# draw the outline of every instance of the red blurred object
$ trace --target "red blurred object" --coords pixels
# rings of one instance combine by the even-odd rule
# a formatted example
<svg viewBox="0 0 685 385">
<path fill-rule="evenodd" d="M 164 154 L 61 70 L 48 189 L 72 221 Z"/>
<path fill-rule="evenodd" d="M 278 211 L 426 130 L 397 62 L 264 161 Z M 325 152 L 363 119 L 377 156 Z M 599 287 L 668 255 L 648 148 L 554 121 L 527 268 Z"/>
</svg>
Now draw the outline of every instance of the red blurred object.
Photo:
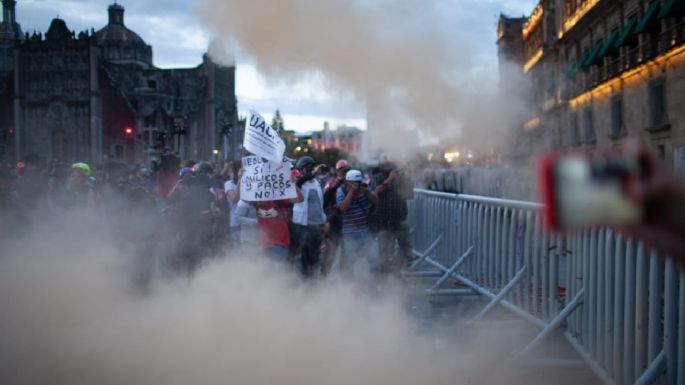
<svg viewBox="0 0 685 385">
<path fill-rule="evenodd" d="M 542 154 L 538 161 L 539 194 L 544 207 L 542 211 L 544 224 L 551 230 L 560 231 L 597 226 L 624 226 L 637 224 L 644 218 L 644 204 L 640 199 L 638 192 L 654 174 L 654 160 L 646 149 L 640 145 L 628 143 L 621 148 L 598 152 L 564 151 L 557 153 L 550 152 Z"/>
<path fill-rule="evenodd" d="M 14 128 L 10 127 L 8 130 L 9 135 L 13 135 L 14 133 Z"/>
<path fill-rule="evenodd" d="M 129 137 L 131 137 L 133 133 L 133 129 L 130 127 L 126 127 L 124 131 L 126 136 Z"/>
<path fill-rule="evenodd" d="M 291 174 L 293 177 L 294 178 L 298 178 L 303 174 L 297 169 L 292 169 Z"/>
<path fill-rule="evenodd" d="M 544 153 L 539 157 L 538 166 L 538 173 L 540 192 L 540 197 L 544 206 L 543 211 L 543 221 L 548 227 L 554 230 L 558 230 L 559 228 L 555 196 L 554 167 L 555 157 L 553 153 Z"/>
<path fill-rule="evenodd" d="M 349 169 L 349 164 L 346 160 L 342 159 L 338 161 L 335 166 L 336 171 Z"/>
</svg>

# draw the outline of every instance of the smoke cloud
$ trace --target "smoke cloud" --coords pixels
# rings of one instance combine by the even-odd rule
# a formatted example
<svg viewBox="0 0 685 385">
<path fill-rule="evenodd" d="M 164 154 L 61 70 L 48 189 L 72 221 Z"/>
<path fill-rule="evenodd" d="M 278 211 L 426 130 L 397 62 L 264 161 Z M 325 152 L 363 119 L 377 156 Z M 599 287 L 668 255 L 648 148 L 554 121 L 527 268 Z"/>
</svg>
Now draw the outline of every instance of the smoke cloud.
<svg viewBox="0 0 685 385">
<path fill-rule="evenodd" d="M 508 350 L 504 341 L 515 341 L 508 332 L 489 338 L 436 343 L 432 333 L 421 332 L 417 322 L 408 313 L 401 291 L 388 289 L 372 295 L 352 284 L 334 280 L 311 283 L 302 282 L 292 271 L 268 264 L 263 256 L 238 257 L 236 252 L 226 251 L 224 256 L 209 261 L 192 276 L 165 275 L 158 270 L 146 284 L 141 286 L 139 270 L 150 262 L 128 256 L 126 244 L 109 235 L 108 228 L 94 222 L 66 222 L 46 224 L 22 237 L 4 238 L 0 250 L 0 366 L 0 382 L 7 385 L 60 384 L 247 384 L 468 384 L 472 378 L 482 383 L 512 383 L 511 372 L 484 370 L 498 365 Z M 454 318 L 444 330 L 455 332 Z"/>
<path fill-rule="evenodd" d="M 351 92 L 366 104 L 372 151 L 377 145 L 398 155 L 416 148 L 419 142 L 434 142 L 447 138 L 459 138 L 462 143 L 472 147 L 492 149 L 507 144 L 509 137 L 504 137 L 514 118 L 526 108 L 523 101 L 500 92 L 496 77 L 478 67 L 470 41 L 471 33 L 448 18 L 447 5 L 442 2 L 340 0 L 319 1 L 313 0 L 205 0 L 198 9 L 219 40 L 255 60 L 260 70 L 276 79 L 295 79 L 309 72 L 320 72 L 342 92 Z M 508 77 L 505 81 L 517 83 L 521 80 Z M 496 49 L 494 32 L 492 50 Z"/>
</svg>

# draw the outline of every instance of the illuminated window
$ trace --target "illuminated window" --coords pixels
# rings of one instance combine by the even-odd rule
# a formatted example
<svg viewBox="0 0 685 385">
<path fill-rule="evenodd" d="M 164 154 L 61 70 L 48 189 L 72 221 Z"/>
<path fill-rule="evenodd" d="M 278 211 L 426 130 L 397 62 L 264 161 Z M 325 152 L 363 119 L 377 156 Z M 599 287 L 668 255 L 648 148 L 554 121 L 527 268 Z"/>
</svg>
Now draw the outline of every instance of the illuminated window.
<svg viewBox="0 0 685 385">
<path fill-rule="evenodd" d="M 680 147 L 674 151 L 674 157 L 675 169 L 681 174 L 679 175 L 685 176 L 685 147 Z"/>
</svg>

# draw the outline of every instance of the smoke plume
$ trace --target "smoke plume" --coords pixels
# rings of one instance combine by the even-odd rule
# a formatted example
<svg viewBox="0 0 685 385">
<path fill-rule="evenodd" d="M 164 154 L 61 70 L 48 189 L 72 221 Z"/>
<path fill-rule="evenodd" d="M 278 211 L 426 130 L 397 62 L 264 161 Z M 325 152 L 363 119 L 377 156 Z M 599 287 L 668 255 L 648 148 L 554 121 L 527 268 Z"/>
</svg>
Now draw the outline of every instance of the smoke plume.
<svg viewBox="0 0 685 385">
<path fill-rule="evenodd" d="M 151 262 L 128 256 L 123 245 L 93 221 L 84 226 L 67 221 L 56 226 L 54 222 L 11 241 L 5 238 L 0 248 L 0 341 L 0 382 L 7 385 L 60 384 L 263 384 L 455 384 L 470 373 L 474 375 L 495 356 L 489 344 L 480 348 L 449 346 L 436 349 L 432 339 L 418 332 L 399 297 L 394 294 L 369 296 L 353 285 L 333 280 L 314 284 L 301 282 L 293 272 L 271 265 L 262 256 L 240 257 L 233 250 L 207 263 L 192 276 L 163 276 L 158 274 L 143 287 L 137 279 L 141 266 Z"/>
<path fill-rule="evenodd" d="M 333 84 L 346 92 L 350 91 L 366 104 L 372 149 L 379 146 L 398 155 L 415 148 L 419 142 L 456 138 L 469 146 L 481 148 L 495 148 L 508 142 L 503 136 L 513 120 L 525 107 L 521 98 L 511 98 L 499 92 L 496 77 L 479 68 L 469 41 L 470 32 L 448 19 L 444 2 L 339 0 L 270 0 L 260 1 L 238 0 L 205 0 L 200 7 L 200 13 L 213 30 L 217 38 L 255 60 L 260 70 L 276 79 L 294 79 L 311 71 L 320 72 Z M 494 32 L 492 49 L 496 50 Z"/>
</svg>

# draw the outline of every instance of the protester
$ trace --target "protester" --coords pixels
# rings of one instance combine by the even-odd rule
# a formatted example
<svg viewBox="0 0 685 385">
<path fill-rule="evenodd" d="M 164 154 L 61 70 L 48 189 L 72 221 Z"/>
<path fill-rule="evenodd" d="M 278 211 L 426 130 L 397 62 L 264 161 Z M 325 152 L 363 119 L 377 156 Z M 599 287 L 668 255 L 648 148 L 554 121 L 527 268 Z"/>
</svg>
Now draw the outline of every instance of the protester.
<svg viewBox="0 0 685 385">
<path fill-rule="evenodd" d="M 397 272 L 411 260 L 412 250 L 408 226 L 406 220 L 408 213 L 407 199 L 413 199 L 413 185 L 407 173 L 393 164 L 385 154 L 381 154 L 377 171 L 373 175 L 373 182 L 376 187 L 375 192 L 379 199 L 379 202 L 375 209 L 371 219 L 372 223 L 372 231 L 376 232 L 378 237 L 379 253 L 382 264 L 381 268 L 384 273 Z M 395 242 L 399 247 L 399 254 L 395 256 Z"/>
<path fill-rule="evenodd" d="M 211 191 L 212 183 L 210 176 L 213 170 L 210 164 L 205 162 L 201 162 L 194 165 L 192 177 L 187 175 L 178 182 L 169 194 L 169 202 L 173 206 L 175 227 L 178 238 L 177 253 L 174 263 L 179 270 L 192 271 L 197 267 L 212 244 L 212 207 L 215 197 Z"/>
<path fill-rule="evenodd" d="M 71 172 L 68 185 L 67 200 L 66 206 L 70 209 L 78 209 L 91 211 L 94 210 L 95 204 L 95 189 L 94 180 L 89 178 L 91 175 L 91 168 L 88 164 L 80 162 L 71 165 Z"/>
<path fill-rule="evenodd" d="M 240 199 L 239 188 L 240 190 L 241 161 L 236 161 L 229 165 L 229 176 L 224 185 L 224 189 L 229 211 L 229 244 L 234 245 L 238 245 L 240 242 L 240 225 L 237 215 L 237 205 Z"/>
<path fill-rule="evenodd" d="M 319 269 L 321 244 L 326 221 L 326 217 L 323 205 L 324 201 L 322 189 L 314 173 L 315 161 L 310 156 L 305 156 L 299 159 L 296 166 L 301 171 L 302 175 L 297 179 L 296 186 L 301 189 L 304 200 L 294 204 L 293 211 L 293 218 L 301 249 L 301 273 L 306 277 L 310 277 Z"/>
<path fill-rule="evenodd" d="M 241 200 L 239 200 L 236 205 L 236 218 L 240 226 L 240 250 L 242 254 L 250 255 L 257 250 L 260 244 L 260 239 L 256 208 L 248 202 Z"/>
<path fill-rule="evenodd" d="M 297 187 L 297 197 L 292 199 L 263 201 L 259 202 L 251 202 L 257 213 L 257 220 L 261 242 L 268 256 L 279 262 L 287 263 L 289 254 L 290 238 L 290 234 L 288 226 L 288 206 L 292 203 L 299 203 L 304 201 L 301 191 Z"/>
<path fill-rule="evenodd" d="M 336 162 L 336 177 L 328 180 L 324 188 L 324 208 L 327 216 L 328 228 L 325 237 L 326 245 L 321 264 L 323 274 L 325 275 L 330 271 L 342 242 L 342 213 L 339 209 L 337 201 L 337 189 L 345 184 L 345 175 L 350 168 L 348 162 L 343 159 Z"/>
<path fill-rule="evenodd" d="M 20 176 L 17 180 L 15 189 L 16 195 L 14 200 L 18 210 L 26 220 L 31 215 L 44 216 L 48 211 L 48 201 L 45 195 L 46 188 L 45 167 L 45 162 L 43 158 L 35 154 L 29 154 L 19 166 Z"/>
<path fill-rule="evenodd" d="M 340 265 L 342 270 L 345 274 L 350 275 L 355 264 L 362 259 L 367 262 L 373 272 L 379 271 L 379 265 L 374 248 L 374 238 L 370 231 L 369 216 L 374 205 L 378 204 L 378 196 L 363 183 L 363 176 L 360 170 L 349 170 L 345 177 L 345 184 L 338 188 L 336 197 L 339 208 L 342 213 L 342 239 L 344 252 L 341 256 Z"/>
<path fill-rule="evenodd" d="M 153 163 L 153 171 L 155 174 L 155 183 L 154 188 L 156 205 L 159 211 L 164 211 L 168 204 L 167 198 L 180 177 L 179 172 L 181 160 L 176 154 L 162 154 L 160 164 Z"/>
<path fill-rule="evenodd" d="M 325 164 L 319 164 L 314 168 L 313 173 L 316 179 L 320 185 L 322 189 L 325 187 L 329 180 L 335 178 L 331 174 L 331 170 L 329 166 Z"/>
</svg>

